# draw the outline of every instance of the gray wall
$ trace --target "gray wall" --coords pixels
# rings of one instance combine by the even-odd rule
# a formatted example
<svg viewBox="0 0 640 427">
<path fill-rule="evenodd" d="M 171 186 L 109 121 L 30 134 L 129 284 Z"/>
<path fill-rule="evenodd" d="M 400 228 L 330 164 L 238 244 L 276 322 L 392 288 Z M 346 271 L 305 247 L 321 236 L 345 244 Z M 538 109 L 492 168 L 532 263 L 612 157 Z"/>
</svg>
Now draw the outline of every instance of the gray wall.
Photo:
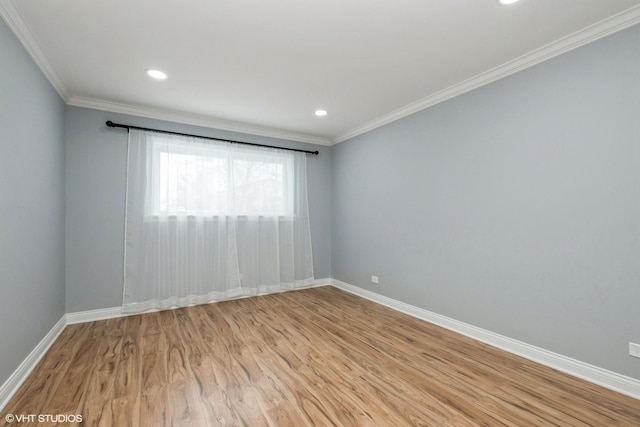
<svg viewBox="0 0 640 427">
<path fill-rule="evenodd" d="M 309 189 L 316 278 L 330 276 L 480 327 L 640 379 L 640 361 L 627 356 L 627 341 L 640 342 L 640 185 L 640 56 L 640 27 L 635 27 L 338 145 L 309 158 Z M 66 107 L 4 23 L 0 21 L 0 297 L 3 303 L 0 327 L 0 384 L 4 382 L 65 311 L 65 270 L 67 312 L 113 307 L 121 304 L 126 133 L 104 127 L 106 119 L 219 137 L 297 146 L 302 144 L 73 107 Z M 381 285 L 371 285 L 370 275 L 380 275 Z"/>
<path fill-rule="evenodd" d="M 73 312 L 119 306 L 122 302 L 123 242 L 126 155 L 127 134 L 125 130 L 107 128 L 105 124 L 107 120 L 135 125 L 252 142 L 316 150 L 321 151 L 319 156 L 307 156 L 309 204 L 312 233 L 315 278 L 327 278 L 331 276 L 330 236 L 331 222 L 331 167 L 330 148 L 269 138 L 185 125 L 76 107 L 67 107 L 67 164 L 66 303 L 66 312 Z"/>
<path fill-rule="evenodd" d="M 6 380 L 64 314 L 64 169 L 65 105 L 4 22 L 0 20 L 0 299 L 2 306 L 0 317 L 0 386 Z"/>
<path fill-rule="evenodd" d="M 334 278 L 527 343 L 640 379 L 640 359 L 628 357 L 628 341 L 640 342 L 640 26 L 634 27 L 333 147 L 333 211 L 332 270 Z M 380 276 L 380 286 L 370 283 L 371 274 Z"/>
</svg>

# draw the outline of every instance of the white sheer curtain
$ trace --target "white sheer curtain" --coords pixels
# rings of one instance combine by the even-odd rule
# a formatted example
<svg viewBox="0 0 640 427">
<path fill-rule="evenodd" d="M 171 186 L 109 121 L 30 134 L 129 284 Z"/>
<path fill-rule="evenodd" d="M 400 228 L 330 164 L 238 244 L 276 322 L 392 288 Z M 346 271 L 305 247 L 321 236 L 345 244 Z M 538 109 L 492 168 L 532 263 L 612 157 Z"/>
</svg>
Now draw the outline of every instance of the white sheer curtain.
<svg viewBox="0 0 640 427">
<path fill-rule="evenodd" d="M 306 158 L 304 153 L 240 145 L 165 134 L 130 130 L 129 136 L 125 246 L 125 267 L 123 299 L 123 312 L 134 312 L 183 306 L 302 287 L 313 284 L 313 269 L 306 183 Z"/>
</svg>

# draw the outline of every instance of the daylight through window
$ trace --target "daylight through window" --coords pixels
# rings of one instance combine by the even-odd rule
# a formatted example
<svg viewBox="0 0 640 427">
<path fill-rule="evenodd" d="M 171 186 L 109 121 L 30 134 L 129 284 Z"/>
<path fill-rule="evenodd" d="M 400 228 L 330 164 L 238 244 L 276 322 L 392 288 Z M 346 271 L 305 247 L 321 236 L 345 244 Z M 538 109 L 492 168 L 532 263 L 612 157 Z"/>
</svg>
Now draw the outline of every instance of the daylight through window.
<svg viewBox="0 0 640 427">
<path fill-rule="evenodd" d="M 230 145 L 228 149 L 218 147 L 209 147 L 204 143 L 189 144 L 185 146 L 165 141 L 160 141 L 152 146 L 151 167 L 152 175 L 149 183 L 148 192 L 150 199 L 148 214 L 152 216 L 293 216 L 293 157 L 290 153 L 274 150 L 264 151 Z"/>
</svg>

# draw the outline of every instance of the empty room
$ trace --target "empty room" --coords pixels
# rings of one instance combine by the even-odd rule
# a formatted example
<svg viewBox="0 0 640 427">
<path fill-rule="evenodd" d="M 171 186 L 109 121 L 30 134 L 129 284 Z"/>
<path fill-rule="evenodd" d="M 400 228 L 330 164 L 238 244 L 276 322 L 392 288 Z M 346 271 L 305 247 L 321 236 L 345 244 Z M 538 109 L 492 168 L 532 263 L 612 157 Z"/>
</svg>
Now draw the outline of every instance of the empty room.
<svg viewBox="0 0 640 427">
<path fill-rule="evenodd" d="M 0 0 L 0 426 L 640 426 L 640 0 L 414 0 L 148 1 Z"/>
</svg>

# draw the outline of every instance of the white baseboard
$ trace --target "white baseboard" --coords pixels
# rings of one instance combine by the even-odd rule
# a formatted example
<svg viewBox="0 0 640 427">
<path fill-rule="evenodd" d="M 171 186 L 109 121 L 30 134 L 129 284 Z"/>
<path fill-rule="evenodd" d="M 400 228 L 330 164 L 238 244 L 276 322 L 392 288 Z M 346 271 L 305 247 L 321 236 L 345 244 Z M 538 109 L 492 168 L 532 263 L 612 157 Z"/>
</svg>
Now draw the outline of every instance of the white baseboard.
<svg viewBox="0 0 640 427">
<path fill-rule="evenodd" d="M 26 379 L 65 327 L 67 325 L 110 319 L 134 315 L 140 313 L 122 313 L 122 306 L 114 307 L 70 313 L 66 313 L 61 318 L 13 373 L 0 387 L 0 411 L 2 411 L 6 405 Z M 300 289 L 306 289 L 323 286 L 327 286 L 332 284 L 332 278 L 323 278 L 321 279 L 315 279 L 312 285 Z"/>
<path fill-rule="evenodd" d="M 104 320 L 126 316 L 127 314 L 122 313 L 122 306 L 107 308 L 78 312 L 68 313 L 65 316 L 67 326 L 68 325 L 95 321 Z"/>
<path fill-rule="evenodd" d="M 635 379 L 521 342 L 396 300 L 335 279 L 326 278 L 315 280 L 314 284 L 306 288 L 330 285 L 356 295 L 469 337 L 571 375 L 635 398 L 640 400 L 640 381 Z M 129 315 L 122 312 L 121 307 L 106 308 L 66 314 L 60 319 L 0 388 L 0 412 L 4 408 L 44 355 L 63 330 L 65 325 L 123 317 Z"/>
<path fill-rule="evenodd" d="M 143 314 L 143 313 L 124 313 L 122 311 L 122 306 L 114 307 L 92 310 L 69 313 L 65 315 L 67 325 L 110 319 L 134 315 Z M 330 278 L 324 278 L 322 279 L 315 279 L 312 285 L 303 288 L 295 289 L 293 290 L 298 290 L 307 289 L 315 287 L 331 285 L 333 280 Z M 149 310 L 144 313 L 152 312 L 158 310 Z M 242 298 L 248 298 L 252 296 L 243 296 Z M 286 292 L 290 290 L 286 290 L 281 292 Z"/>
<path fill-rule="evenodd" d="M 0 412 L 2 410 L 24 382 L 66 326 L 65 316 L 62 317 L 52 328 L 23 361 L 8 379 L 0 387 Z"/>
<path fill-rule="evenodd" d="M 640 381 L 617 373 L 528 344 L 425 310 L 344 282 L 335 279 L 331 279 L 332 286 L 420 319 L 437 325 L 541 364 L 640 400 Z"/>
</svg>

